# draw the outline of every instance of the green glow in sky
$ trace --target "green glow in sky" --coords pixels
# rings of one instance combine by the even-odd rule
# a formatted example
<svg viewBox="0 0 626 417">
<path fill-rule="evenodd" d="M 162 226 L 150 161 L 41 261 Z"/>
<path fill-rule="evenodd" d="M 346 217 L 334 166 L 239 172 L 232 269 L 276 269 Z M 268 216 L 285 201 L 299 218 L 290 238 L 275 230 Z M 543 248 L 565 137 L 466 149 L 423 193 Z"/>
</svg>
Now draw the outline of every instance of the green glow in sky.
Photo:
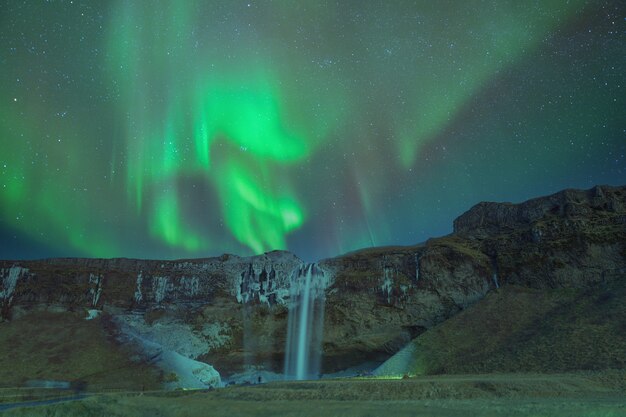
<svg viewBox="0 0 626 417">
<path fill-rule="evenodd" d="M 312 141 L 287 123 L 277 75 L 259 58 L 216 67 L 214 63 L 198 54 L 196 40 L 192 39 L 190 16 L 198 5 L 191 2 L 171 2 L 165 7 L 166 13 L 159 11 L 160 19 L 151 19 L 139 30 L 136 25 L 136 20 L 155 12 L 152 7 L 127 4 L 117 17 L 110 40 L 111 64 L 128 95 L 122 101 L 122 111 L 130 112 L 128 130 L 126 135 L 128 192 L 139 211 L 145 209 L 151 212 L 151 233 L 169 245 L 193 252 L 207 247 L 202 236 L 190 230 L 179 207 L 177 181 L 181 176 L 199 176 L 214 184 L 219 201 L 220 215 L 236 240 L 256 253 L 276 249 L 286 249 L 286 234 L 302 225 L 304 210 L 288 181 L 280 180 L 282 165 L 295 164 L 310 155 Z M 157 195 L 153 204 L 143 208 L 145 188 Z M 165 100 L 165 106 L 146 106 L 155 100 Z M 170 34 L 153 42 L 155 32 Z M 205 215 L 216 216 L 215 207 Z M 179 60 L 189 64 L 181 69 Z M 215 152 L 220 155 L 218 161 L 213 161 Z M 159 66 L 150 66 L 154 61 L 161 61 Z M 147 67 L 149 75 L 142 72 Z"/>
<path fill-rule="evenodd" d="M 453 218 L 480 200 L 518 200 L 566 188 L 623 181 L 624 155 L 619 109 L 624 107 L 623 44 L 617 39 L 618 2 L 558 1 L 275 2 L 162 1 L 134 2 L 118 1 L 89 4 L 60 2 L 11 4 L 0 17 L 0 229 L 8 253 L 14 256 L 177 257 L 209 256 L 227 252 L 246 254 L 289 248 L 308 260 L 370 245 L 415 243 L 448 231 Z"/>
</svg>

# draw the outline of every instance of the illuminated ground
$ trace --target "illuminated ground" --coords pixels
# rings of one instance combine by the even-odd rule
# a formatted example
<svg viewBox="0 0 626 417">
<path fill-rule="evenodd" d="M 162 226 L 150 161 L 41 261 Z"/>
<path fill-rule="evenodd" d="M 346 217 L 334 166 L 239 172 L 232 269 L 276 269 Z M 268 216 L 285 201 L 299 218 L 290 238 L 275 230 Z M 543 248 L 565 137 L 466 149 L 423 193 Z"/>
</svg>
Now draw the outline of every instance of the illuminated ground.
<svg viewBox="0 0 626 417">
<path fill-rule="evenodd" d="M 7 411 L 5 415 L 14 416 L 174 416 L 378 416 L 523 416 L 554 416 L 616 417 L 626 415 L 626 373 L 622 371 L 552 375 L 518 374 L 444 376 L 394 380 L 343 380 L 272 383 L 254 386 L 238 386 L 208 392 L 150 393 L 98 394 L 83 400 L 31 408 L 20 408 Z"/>
</svg>

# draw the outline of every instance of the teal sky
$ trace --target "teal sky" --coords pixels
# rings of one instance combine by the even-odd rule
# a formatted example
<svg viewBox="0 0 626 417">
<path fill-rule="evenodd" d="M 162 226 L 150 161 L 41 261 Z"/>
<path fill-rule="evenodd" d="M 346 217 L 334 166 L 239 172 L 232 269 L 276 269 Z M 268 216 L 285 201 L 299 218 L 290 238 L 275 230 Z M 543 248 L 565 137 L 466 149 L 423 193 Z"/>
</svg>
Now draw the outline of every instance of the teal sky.
<svg viewBox="0 0 626 417">
<path fill-rule="evenodd" d="M 519 201 L 564 189 L 626 183 L 625 55 L 626 10 L 620 1 L 342 1 L 338 2 L 260 1 L 0 1 L 0 258 L 32 258 L 62 256 L 165 258 L 207 257 L 227 252 L 243 255 L 288 248 L 309 261 L 368 246 L 413 244 L 451 231 L 452 220 L 479 201 Z"/>
</svg>

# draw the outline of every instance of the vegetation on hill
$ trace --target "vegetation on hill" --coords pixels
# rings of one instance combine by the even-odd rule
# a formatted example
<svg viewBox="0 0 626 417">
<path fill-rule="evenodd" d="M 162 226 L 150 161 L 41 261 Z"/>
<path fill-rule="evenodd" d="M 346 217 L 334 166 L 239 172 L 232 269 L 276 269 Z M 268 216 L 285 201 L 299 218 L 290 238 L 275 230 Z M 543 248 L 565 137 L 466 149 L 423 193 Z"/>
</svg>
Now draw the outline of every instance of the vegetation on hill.
<svg viewBox="0 0 626 417">
<path fill-rule="evenodd" d="M 142 390 L 160 387 L 160 373 L 154 368 L 135 360 L 129 348 L 118 345 L 108 333 L 106 318 L 98 318 L 88 321 L 76 313 L 32 312 L 24 316 L 0 323 L 0 386 L 9 387 L 23 386 L 28 380 L 42 380 L 81 381 L 85 383 L 88 390 L 100 390 L 109 388 Z"/>
<path fill-rule="evenodd" d="M 539 290 L 513 285 L 507 285 L 488 294 L 485 298 L 454 317 L 423 333 L 412 342 L 412 359 L 403 361 L 405 369 L 393 369 L 397 373 L 422 374 L 450 374 L 506 372 L 557 372 L 577 370 L 626 369 L 626 282 L 622 274 L 596 286 L 582 289 L 566 289 Z"/>
</svg>

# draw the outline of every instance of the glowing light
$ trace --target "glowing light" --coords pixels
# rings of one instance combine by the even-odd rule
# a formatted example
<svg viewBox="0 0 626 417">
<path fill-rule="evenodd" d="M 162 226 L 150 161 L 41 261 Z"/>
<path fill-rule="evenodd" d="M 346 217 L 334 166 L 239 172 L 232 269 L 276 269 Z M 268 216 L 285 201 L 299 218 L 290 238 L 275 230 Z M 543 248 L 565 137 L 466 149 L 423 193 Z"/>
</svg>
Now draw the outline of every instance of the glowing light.
<svg viewBox="0 0 626 417">
<path fill-rule="evenodd" d="M 120 0 L 92 6 L 93 19 L 78 17 L 87 11 L 61 5 L 52 8 L 37 2 L 12 2 L 1 18 L 0 35 L 8 47 L 0 55 L 0 231 L 8 248 L 16 235 L 26 249 L 32 244 L 76 256 L 195 257 L 229 252 L 247 254 L 276 249 L 296 249 L 309 259 L 372 245 L 411 244 L 448 230 L 452 218 L 480 199 L 522 199 L 561 188 L 619 182 L 623 176 L 623 127 L 621 110 L 626 104 L 616 81 L 623 72 L 623 47 L 606 28 L 583 33 L 575 27 L 608 25 L 600 7 L 587 1 L 546 0 L 529 6 L 519 1 L 468 2 L 401 2 L 391 6 L 369 1 L 354 7 L 334 2 L 261 2 L 253 8 L 236 2 L 161 0 L 155 4 Z M 578 177 L 573 179 L 571 166 L 577 166 Z"/>
</svg>

